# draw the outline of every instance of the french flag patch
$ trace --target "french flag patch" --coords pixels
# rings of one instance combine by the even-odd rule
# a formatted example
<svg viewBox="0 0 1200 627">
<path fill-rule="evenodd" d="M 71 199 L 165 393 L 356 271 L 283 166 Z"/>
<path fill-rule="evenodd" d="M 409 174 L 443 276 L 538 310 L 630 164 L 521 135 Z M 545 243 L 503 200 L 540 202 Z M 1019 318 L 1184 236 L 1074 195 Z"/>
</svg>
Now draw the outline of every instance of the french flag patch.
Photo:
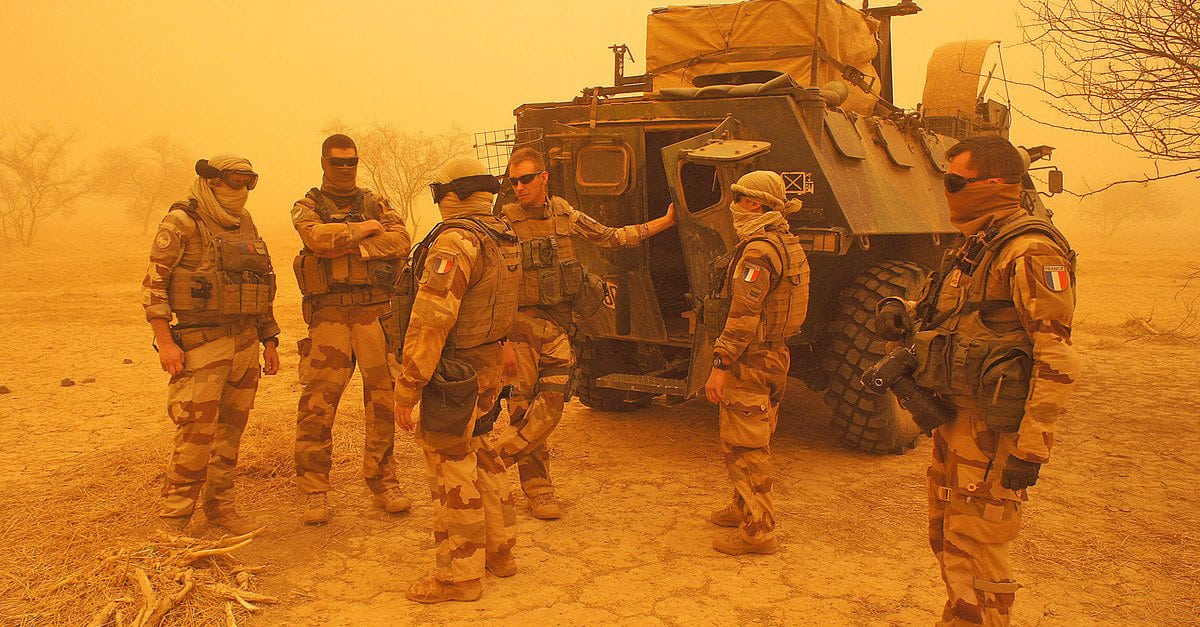
<svg viewBox="0 0 1200 627">
<path fill-rule="evenodd" d="M 1062 266 L 1045 266 L 1043 269 L 1045 282 L 1051 291 L 1058 292 L 1065 290 L 1069 285 L 1069 276 L 1066 267 Z"/>
<path fill-rule="evenodd" d="M 434 261 L 434 272 L 438 274 L 445 274 L 451 271 L 454 266 L 454 260 L 450 257 L 439 256 Z"/>
<path fill-rule="evenodd" d="M 747 266 L 742 277 L 744 282 L 751 283 L 757 280 L 760 275 L 761 271 L 759 268 L 752 266 Z"/>
</svg>

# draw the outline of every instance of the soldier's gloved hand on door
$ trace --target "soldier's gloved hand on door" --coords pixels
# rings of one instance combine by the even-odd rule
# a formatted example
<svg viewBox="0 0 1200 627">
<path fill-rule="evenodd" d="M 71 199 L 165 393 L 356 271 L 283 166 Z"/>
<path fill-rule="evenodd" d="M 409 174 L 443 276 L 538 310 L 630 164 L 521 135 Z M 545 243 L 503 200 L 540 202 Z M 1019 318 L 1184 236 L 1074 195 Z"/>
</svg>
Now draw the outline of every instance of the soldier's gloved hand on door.
<svg viewBox="0 0 1200 627">
<path fill-rule="evenodd" d="M 1007 462 L 1001 478 L 1002 487 L 1012 490 L 1022 490 L 1034 485 L 1037 481 L 1040 469 L 1040 464 L 1029 462 L 1010 455 Z"/>
</svg>

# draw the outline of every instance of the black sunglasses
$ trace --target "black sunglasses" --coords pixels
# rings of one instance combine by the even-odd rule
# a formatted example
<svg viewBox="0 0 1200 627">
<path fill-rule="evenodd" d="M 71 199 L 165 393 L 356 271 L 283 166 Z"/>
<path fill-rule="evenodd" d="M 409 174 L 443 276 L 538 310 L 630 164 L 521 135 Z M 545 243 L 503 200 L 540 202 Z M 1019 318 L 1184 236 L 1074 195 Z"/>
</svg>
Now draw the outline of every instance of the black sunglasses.
<svg viewBox="0 0 1200 627">
<path fill-rule="evenodd" d="M 516 187 L 518 183 L 525 185 L 529 184 L 537 177 L 546 170 L 542 170 L 536 172 L 530 173 L 516 177 L 508 177 L 509 186 Z"/>
<path fill-rule="evenodd" d="M 969 183 L 985 180 L 992 177 L 981 176 L 972 178 L 966 178 L 961 175 L 952 173 L 948 173 L 944 175 L 944 185 L 946 190 L 951 193 L 956 193 L 962 190 Z"/>
<path fill-rule="evenodd" d="M 357 166 L 359 162 L 359 157 L 355 156 L 356 157 L 328 157 L 327 159 L 330 165 L 337 167 L 348 167 Z"/>
</svg>

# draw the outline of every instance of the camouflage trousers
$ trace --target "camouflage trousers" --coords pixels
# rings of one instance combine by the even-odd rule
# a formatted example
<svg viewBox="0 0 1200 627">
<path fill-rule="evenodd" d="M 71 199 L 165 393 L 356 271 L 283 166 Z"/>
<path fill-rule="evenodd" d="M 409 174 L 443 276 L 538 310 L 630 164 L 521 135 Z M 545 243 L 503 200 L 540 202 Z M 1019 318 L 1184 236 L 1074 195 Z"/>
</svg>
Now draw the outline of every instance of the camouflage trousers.
<svg viewBox="0 0 1200 627">
<path fill-rule="evenodd" d="M 309 337 L 301 342 L 301 382 L 304 386 L 299 402 L 296 431 L 295 458 L 297 485 L 302 493 L 321 493 L 330 490 L 329 476 L 332 463 L 332 428 L 340 399 L 357 365 L 363 381 L 365 440 L 363 459 L 363 474 L 369 489 L 377 494 L 396 483 L 391 464 L 394 449 L 393 378 L 394 357 L 389 353 L 378 317 L 389 309 L 388 303 L 366 306 L 324 306 L 314 312 L 309 327 Z"/>
<path fill-rule="evenodd" d="M 933 435 L 932 462 L 928 470 L 929 528 L 930 545 L 939 562 L 948 595 L 940 625 L 1007 625 L 1018 585 L 1014 582 L 1008 547 L 1018 534 L 1025 491 L 1017 492 L 1000 487 L 1000 479 L 1017 434 L 991 432 L 984 423 L 980 409 L 975 402 L 961 402 L 956 418 L 936 429 Z"/>
<path fill-rule="evenodd" d="M 780 404 L 783 398 L 791 356 L 786 346 L 779 342 L 751 344 L 731 366 L 733 381 L 724 389 L 724 400 L 719 406 L 720 435 L 726 468 L 733 484 L 733 506 L 740 514 L 742 520 L 738 533 L 751 542 L 761 542 L 773 535 L 776 524 L 772 493 L 770 438 L 776 428 Z"/>
<path fill-rule="evenodd" d="M 532 315 L 531 309 L 520 309 L 508 337 L 509 345 L 516 354 L 517 372 L 508 406 L 511 426 L 501 437 L 500 451 L 506 461 L 516 461 L 523 492 L 529 497 L 554 493 L 550 474 L 547 440 L 562 418 L 567 390 L 576 361 L 567 331 L 546 317 Z"/>
<path fill-rule="evenodd" d="M 168 415 L 176 426 L 171 464 L 164 478 L 160 516 L 165 517 L 186 517 L 192 515 L 199 499 L 206 514 L 212 518 L 232 509 L 234 504 L 234 479 L 241 437 L 252 409 L 260 375 L 260 351 L 257 333 L 252 325 L 235 335 L 219 338 L 184 351 L 184 371 L 171 377 L 168 389 Z"/>
<path fill-rule="evenodd" d="M 423 431 L 418 415 L 417 440 L 424 450 L 427 475 L 433 503 L 432 523 L 436 558 L 436 578 L 449 583 L 483 578 L 488 555 L 503 555 L 511 552 L 515 544 L 513 499 L 504 465 L 495 444 L 495 434 L 459 438 Z M 475 369 L 479 387 L 478 399 L 468 431 L 473 431 L 475 422 L 493 407 L 500 390 L 502 359 L 500 344 L 458 351 L 456 356 Z"/>
</svg>

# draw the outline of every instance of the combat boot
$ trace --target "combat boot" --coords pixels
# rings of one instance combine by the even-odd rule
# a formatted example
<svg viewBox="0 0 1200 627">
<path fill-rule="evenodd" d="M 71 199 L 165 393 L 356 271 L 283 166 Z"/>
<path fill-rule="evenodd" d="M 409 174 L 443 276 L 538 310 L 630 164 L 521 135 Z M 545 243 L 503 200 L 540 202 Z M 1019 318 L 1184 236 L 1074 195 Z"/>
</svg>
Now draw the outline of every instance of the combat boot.
<svg viewBox="0 0 1200 627">
<path fill-rule="evenodd" d="M 210 525 L 222 528 L 234 535 L 244 535 L 257 530 L 261 527 L 253 522 L 254 521 L 236 510 L 231 509 L 223 512 L 208 514 L 208 521 Z"/>
<path fill-rule="evenodd" d="M 527 498 L 531 514 L 535 518 L 546 520 L 556 519 L 560 518 L 562 514 L 561 510 L 552 493 L 545 493 Z"/>
<path fill-rule="evenodd" d="M 190 522 L 190 516 L 180 516 L 176 517 L 159 517 L 158 529 L 166 533 L 173 535 L 181 535 Z"/>
<path fill-rule="evenodd" d="M 498 577 L 505 578 L 515 575 L 517 571 L 517 565 L 514 557 L 511 551 L 505 551 L 501 553 L 489 553 L 486 557 L 486 569 L 494 575 Z"/>
<path fill-rule="evenodd" d="M 304 523 L 310 525 L 320 525 L 328 522 L 331 515 L 331 510 L 328 504 L 327 496 L 326 492 L 308 493 L 306 505 L 302 518 Z"/>
<path fill-rule="evenodd" d="M 406 592 L 406 598 L 416 602 L 430 604 L 448 601 L 477 601 L 482 595 L 482 586 L 480 580 L 476 579 L 460 582 L 444 582 L 431 575 L 412 582 Z"/>
<path fill-rule="evenodd" d="M 390 486 L 382 492 L 373 495 L 374 503 L 385 511 L 392 514 L 405 512 L 409 510 L 412 504 L 412 500 L 404 495 L 398 486 Z"/>
<path fill-rule="evenodd" d="M 719 552 L 730 555 L 758 554 L 767 555 L 774 554 L 779 549 L 779 542 L 777 536 L 773 533 L 762 540 L 757 542 L 751 542 L 747 540 L 737 531 L 729 535 L 716 538 L 713 542 L 713 548 Z"/>
<path fill-rule="evenodd" d="M 727 528 L 738 528 L 742 520 L 741 514 L 737 508 L 731 504 L 722 509 L 711 512 L 707 520 L 715 526 Z"/>
</svg>

